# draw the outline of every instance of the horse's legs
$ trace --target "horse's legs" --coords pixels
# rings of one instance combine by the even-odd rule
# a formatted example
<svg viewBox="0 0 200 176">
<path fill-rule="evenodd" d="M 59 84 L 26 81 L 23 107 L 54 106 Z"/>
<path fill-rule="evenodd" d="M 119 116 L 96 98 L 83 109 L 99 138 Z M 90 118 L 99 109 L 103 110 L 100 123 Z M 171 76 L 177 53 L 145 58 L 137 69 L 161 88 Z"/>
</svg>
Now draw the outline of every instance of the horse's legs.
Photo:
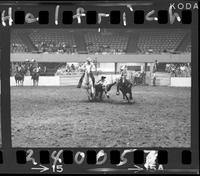
<svg viewBox="0 0 200 176">
<path fill-rule="evenodd" d="M 130 91 L 130 97 L 129 95 L 131 101 L 133 99 L 132 95 L 132 91 Z"/>
<path fill-rule="evenodd" d="M 131 96 L 129 96 L 130 98 L 131 101 L 133 99 L 132 94 L 132 89 L 131 88 L 133 87 L 130 87 L 129 95 Z"/>
<path fill-rule="evenodd" d="M 20 81 L 21 86 L 23 86 L 23 80 Z"/>
<path fill-rule="evenodd" d="M 97 98 L 98 94 L 97 88 L 95 91 L 95 98 Z"/>
<path fill-rule="evenodd" d="M 125 96 L 128 102 L 130 102 L 130 100 L 128 96 L 127 95 L 126 93 Z"/>
<path fill-rule="evenodd" d="M 93 98 L 95 93 L 95 90 L 93 86 L 91 86 L 91 98 Z"/>
<path fill-rule="evenodd" d="M 102 100 L 103 91 L 101 91 L 100 94 L 100 100 Z"/>
<path fill-rule="evenodd" d="M 85 89 L 87 90 L 87 95 L 90 102 L 91 100 L 91 96 L 89 90 L 90 89 Z"/>
<path fill-rule="evenodd" d="M 117 85 L 117 93 L 115 94 L 119 95 L 119 85 Z"/>
</svg>

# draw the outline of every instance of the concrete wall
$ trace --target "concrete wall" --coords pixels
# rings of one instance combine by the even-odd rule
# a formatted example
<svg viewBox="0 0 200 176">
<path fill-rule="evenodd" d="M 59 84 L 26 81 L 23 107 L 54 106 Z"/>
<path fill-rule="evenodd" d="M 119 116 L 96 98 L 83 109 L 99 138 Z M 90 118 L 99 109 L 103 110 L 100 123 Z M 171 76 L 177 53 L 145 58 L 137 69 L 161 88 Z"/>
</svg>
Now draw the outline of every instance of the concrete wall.
<svg viewBox="0 0 200 176">
<path fill-rule="evenodd" d="M 59 86 L 60 84 L 60 80 L 59 76 L 40 76 L 39 79 L 39 86 Z M 25 76 L 24 81 L 24 86 L 32 86 L 33 84 L 33 80 L 32 82 L 31 76 Z M 10 77 L 10 84 L 11 86 L 15 86 L 16 85 L 14 77 Z"/>
</svg>

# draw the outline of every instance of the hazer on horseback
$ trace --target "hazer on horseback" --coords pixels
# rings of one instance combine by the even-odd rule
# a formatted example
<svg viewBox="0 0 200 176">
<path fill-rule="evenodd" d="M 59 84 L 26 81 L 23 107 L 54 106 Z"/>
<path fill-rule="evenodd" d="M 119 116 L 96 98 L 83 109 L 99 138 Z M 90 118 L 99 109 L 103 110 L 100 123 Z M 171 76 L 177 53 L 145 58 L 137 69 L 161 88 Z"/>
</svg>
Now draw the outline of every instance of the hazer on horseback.
<svg viewBox="0 0 200 176">
<path fill-rule="evenodd" d="M 95 85 L 95 80 L 94 76 L 92 72 L 95 68 L 94 64 L 92 62 L 91 58 L 87 58 L 87 59 L 86 63 L 83 64 L 80 69 L 84 70 L 84 72 L 81 78 L 80 79 L 77 87 L 80 88 L 81 86 L 85 89 L 87 90 L 88 99 L 90 100 L 90 101 L 94 99 L 95 92 L 94 83 Z"/>
<path fill-rule="evenodd" d="M 120 68 L 120 73 L 121 73 L 120 77 L 117 81 L 117 90 L 116 95 L 119 95 L 119 91 L 121 91 L 123 95 L 123 99 L 125 99 L 125 97 L 128 101 L 128 102 L 133 99 L 132 96 L 132 88 L 133 84 L 127 79 L 127 66 L 125 65 Z M 129 94 L 129 97 L 126 95 Z"/>
<path fill-rule="evenodd" d="M 89 56 L 86 60 L 86 62 L 82 65 L 80 69 L 83 70 L 84 70 L 84 72 L 81 77 L 78 84 L 77 88 L 81 88 L 84 76 L 85 76 L 85 73 L 86 71 L 89 72 L 91 79 L 92 77 L 93 87 L 95 83 L 95 77 L 94 79 L 93 71 L 95 70 L 95 66 L 94 63 L 93 63 L 91 58 Z"/>
</svg>

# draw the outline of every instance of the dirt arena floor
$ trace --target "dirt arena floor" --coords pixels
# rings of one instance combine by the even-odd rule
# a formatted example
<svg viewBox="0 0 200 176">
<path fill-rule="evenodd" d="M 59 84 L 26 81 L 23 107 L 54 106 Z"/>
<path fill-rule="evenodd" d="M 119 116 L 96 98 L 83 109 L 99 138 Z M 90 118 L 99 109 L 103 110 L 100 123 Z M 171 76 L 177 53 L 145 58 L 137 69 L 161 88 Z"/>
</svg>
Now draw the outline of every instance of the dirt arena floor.
<svg viewBox="0 0 200 176">
<path fill-rule="evenodd" d="M 116 88 L 114 87 L 110 93 L 111 97 L 103 102 L 88 102 L 85 90 L 74 87 L 11 87 L 12 131 L 12 141 L 13 147 L 189 147 L 191 138 L 190 102 L 191 92 L 191 88 L 179 88 L 142 86 L 138 86 L 133 88 L 133 97 L 136 103 L 128 104 L 123 102 L 122 95 L 116 96 Z"/>
</svg>

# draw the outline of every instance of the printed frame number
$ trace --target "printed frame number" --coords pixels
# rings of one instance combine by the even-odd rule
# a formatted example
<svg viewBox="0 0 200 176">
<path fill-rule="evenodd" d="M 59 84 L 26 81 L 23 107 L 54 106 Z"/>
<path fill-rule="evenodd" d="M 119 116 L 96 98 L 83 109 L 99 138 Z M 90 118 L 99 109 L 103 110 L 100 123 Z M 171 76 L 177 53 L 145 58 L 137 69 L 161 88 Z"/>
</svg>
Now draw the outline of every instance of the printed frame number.
<svg viewBox="0 0 200 176">
<path fill-rule="evenodd" d="M 63 166 L 64 165 L 52 165 L 52 171 L 55 172 L 62 173 L 64 171 Z"/>
</svg>

